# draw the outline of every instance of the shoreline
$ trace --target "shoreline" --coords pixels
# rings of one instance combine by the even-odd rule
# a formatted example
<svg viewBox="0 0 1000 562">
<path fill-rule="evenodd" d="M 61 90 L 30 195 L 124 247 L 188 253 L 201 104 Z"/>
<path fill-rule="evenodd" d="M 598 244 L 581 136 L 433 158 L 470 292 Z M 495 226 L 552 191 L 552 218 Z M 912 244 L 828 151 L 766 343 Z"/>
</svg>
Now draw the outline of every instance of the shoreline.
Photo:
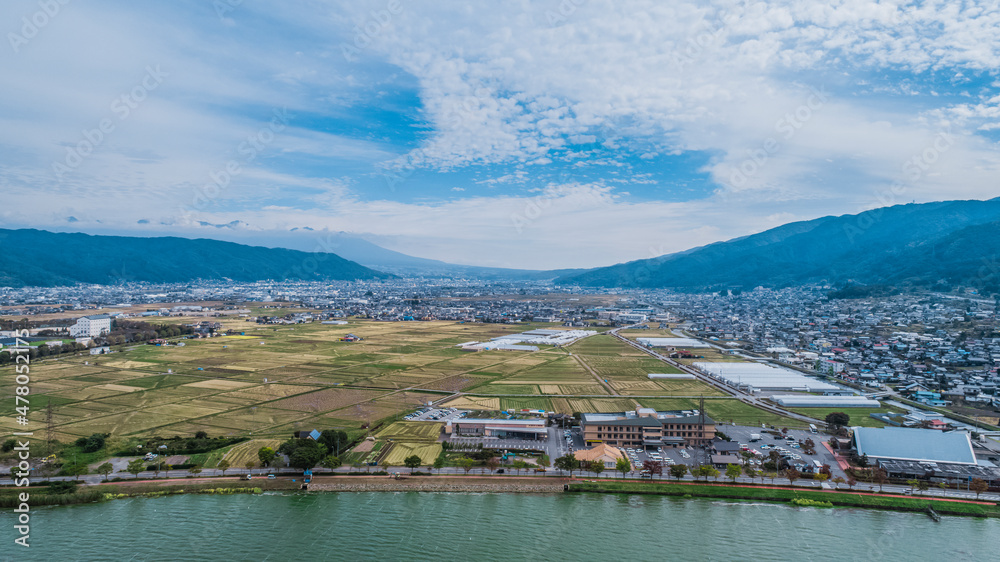
<svg viewBox="0 0 1000 562">
<path fill-rule="evenodd" d="M 278 492 L 410 492 L 527 494 L 587 493 L 661 495 L 682 498 L 720 499 L 734 501 L 762 501 L 787 504 L 795 500 L 827 502 L 834 508 L 856 508 L 927 513 L 929 508 L 942 515 L 993 518 L 1000 518 L 1000 505 L 991 502 L 829 490 L 825 491 L 788 487 L 716 483 L 685 483 L 518 476 L 406 476 L 398 479 L 385 476 L 316 477 L 303 491 L 301 479 L 282 478 L 247 481 L 227 478 L 207 478 L 148 480 L 99 484 L 86 487 L 71 495 L 52 496 L 53 502 L 41 501 L 35 506 L 98 502 L 134 497 L 157 497 L 182 494 L 218 494 Z M 46 494 L 37 494 L 40 500 Z"/>
</svg>

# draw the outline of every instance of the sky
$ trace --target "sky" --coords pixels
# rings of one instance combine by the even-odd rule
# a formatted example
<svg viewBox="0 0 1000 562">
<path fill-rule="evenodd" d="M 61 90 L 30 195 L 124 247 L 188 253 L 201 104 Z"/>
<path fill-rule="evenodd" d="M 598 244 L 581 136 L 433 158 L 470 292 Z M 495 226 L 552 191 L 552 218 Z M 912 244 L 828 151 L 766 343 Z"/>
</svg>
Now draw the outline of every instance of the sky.
<svg viewBox="0 0 1000 562">
<path fill-rule="evenodd" d="M 0 227 L 143 236 L 171 235 L 312 248 L 324 232 L 346 232 L 410 255 L 472 265 L 542 269 L 601 266 L 675 252 L 797 221 L 913 202 L 1000 196 L 1000 8 L 996 2 L 818 2 L 557 0 L 470 2 L 381 0 L 367 2 L 219 0 L 127 3 L 71 0 L 8 0 L 0 17 L 0 196 Z"/>
</svg>

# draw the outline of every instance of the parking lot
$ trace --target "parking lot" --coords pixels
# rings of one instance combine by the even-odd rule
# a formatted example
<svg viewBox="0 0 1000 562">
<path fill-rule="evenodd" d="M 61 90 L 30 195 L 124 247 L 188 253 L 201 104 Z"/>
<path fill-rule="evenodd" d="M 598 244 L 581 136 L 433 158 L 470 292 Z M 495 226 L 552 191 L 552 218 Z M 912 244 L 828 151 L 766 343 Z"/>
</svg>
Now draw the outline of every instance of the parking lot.
<svg viewBox="0 0 1000 562">
<path fill-rule="evenodd" d="M 830 451 L 822 445 L 829 437 L 821 433 L 813 433 L 808 430 L 800 430 L 790 429 L 786 436 L 793 439 L 779 438 L 767 433 L 760 427 L 748 426 L 718 425 L 717 431 L 724 433 L 734 441 L 747 445 L 750 450 L 759 452 L 765 460 L 769 456 L 770 450 L 778 450 L 780 454 L 790 454 L 792 465 L 800 469 L 816 466 L 813 461 L 818 460 L 821 465 L 829 465 L 833 477 L 839 476 L 846 477 Z M 814 443 L 815 455 L 809 455 L 804 453 L 800 444 L 808 439 L 812 439 Z M 751 442 L 751 434 L 760 435 L 761 439 L 755 442 Z"/>
<path fill-rule="evenodd" d="M 459 410 L 455 408 L 424 408 L 404 417 L 405 421 L 447 421 L 464 417 L 470 412 L 463 410 Z"/>
</svg>

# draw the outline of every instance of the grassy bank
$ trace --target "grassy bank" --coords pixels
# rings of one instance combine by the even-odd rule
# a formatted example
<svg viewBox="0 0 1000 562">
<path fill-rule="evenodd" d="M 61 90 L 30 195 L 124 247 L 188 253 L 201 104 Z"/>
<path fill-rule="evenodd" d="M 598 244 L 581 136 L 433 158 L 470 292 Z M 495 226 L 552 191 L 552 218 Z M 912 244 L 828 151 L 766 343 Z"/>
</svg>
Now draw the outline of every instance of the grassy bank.
<svg viewBox="0 0 1000 562">
<path fill-rule="evenodd" d="M 929 506 L 940 514 L 981 517 L 1000 517 L 1000 506 L 915 498 L 900 498 L 850 492 L 822 492 L 806 490 L 687 484 L 636 482 L 610 482 L 575 482 L 568 485 L 570 492 L 624 493 L 668 495 L 673 496 L 787 502 L 798 500 L 827 503 L 837 507 L 853 507 L 916 512 L 924 512 Z"/>
<path fill-rule="evenodd" d="M 53 493 L 43 486 L 26 488 L 0 488 L 0 508 L 16 507 L 19 503 L 19 493 L 29 493 L 29 506 L 36 507 L 50 505 L 69 505 L 135 497 L 155 497 L 186 493 L 215 494 L 261 493 L 266 489 L 294 489 L 295 484 L 288 482 L 262 482 L 258 483 L 230 482 L 217 482 L 163 485 L 145 482 L 130 485 L 105 485 L 81 487 L 71 493 Z"/>
</svg>

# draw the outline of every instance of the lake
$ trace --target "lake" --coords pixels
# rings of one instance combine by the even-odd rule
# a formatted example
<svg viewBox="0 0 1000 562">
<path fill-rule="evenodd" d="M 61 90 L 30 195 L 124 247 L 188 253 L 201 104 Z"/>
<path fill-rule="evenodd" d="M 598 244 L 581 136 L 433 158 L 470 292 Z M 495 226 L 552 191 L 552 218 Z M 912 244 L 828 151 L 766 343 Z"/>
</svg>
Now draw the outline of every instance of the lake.
<svg viewBox="0 0 1000 562">
<path fill-rule="evenodd" d="M 8 509 L 2 516 L 4 542 L 0 559 L 23 560 L 477 560 L 881 560 L 993 560 L 1000 548 L 1000 520 L 946 517 L 938 524 L 925 515 L 868 510 L 800 508 L 779 504 L 732 502 L 652 496 L 587 494 L 497 494 L 409 492 L 387 493 L 288 493 L 231 496 L 189 495 L 121 500 L 95 504 L 38 508 L 31 518 L 31 549 L 13 546 L 12 515 Z"/>
</svg>

